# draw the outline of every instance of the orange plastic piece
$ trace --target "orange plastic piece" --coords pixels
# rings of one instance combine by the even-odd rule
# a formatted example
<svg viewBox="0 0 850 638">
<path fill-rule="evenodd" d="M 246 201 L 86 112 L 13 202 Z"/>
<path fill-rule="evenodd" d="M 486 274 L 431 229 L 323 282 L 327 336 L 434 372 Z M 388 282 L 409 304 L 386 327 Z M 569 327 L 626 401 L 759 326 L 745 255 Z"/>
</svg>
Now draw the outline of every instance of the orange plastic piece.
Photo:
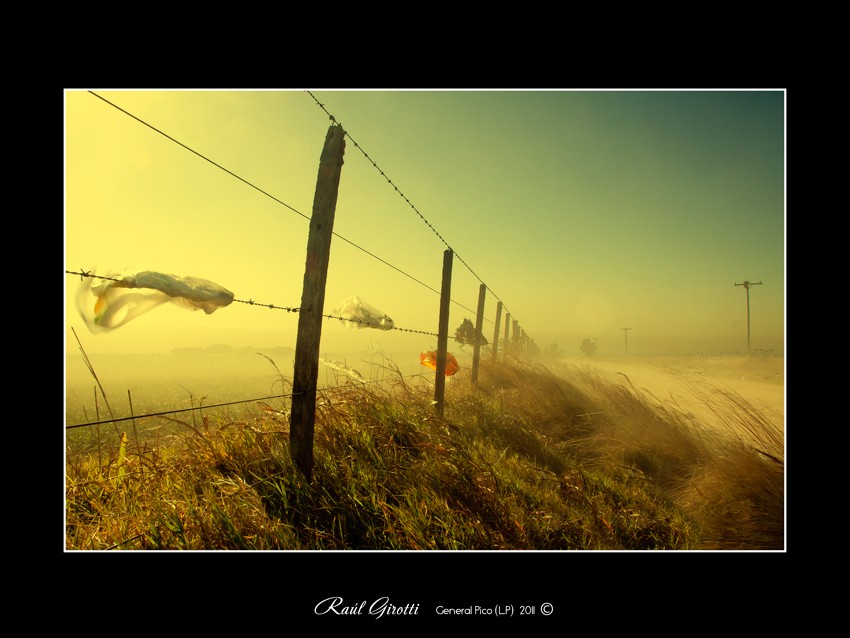
<svg viewBox="0 0 850 638">
<path fill-rule="evenodd" d="M 437 364 L 437 351 L 430 351 L 420 353 L 420 364 L 435 370 L 436 372 Z M 455 374 L 459 371 L 460 367 L 456 359 L 451 353 L 447 353 L 446 368 L 445 372 L 446 376 L 451 376 Z"/>
</svg>

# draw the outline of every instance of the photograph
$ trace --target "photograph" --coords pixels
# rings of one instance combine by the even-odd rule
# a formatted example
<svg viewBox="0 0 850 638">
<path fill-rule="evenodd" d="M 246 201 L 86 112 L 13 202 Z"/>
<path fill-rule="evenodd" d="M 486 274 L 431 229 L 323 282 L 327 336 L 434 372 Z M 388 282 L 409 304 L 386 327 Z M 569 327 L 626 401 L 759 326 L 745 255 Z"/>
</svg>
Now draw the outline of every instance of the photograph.
<svg viewBox="0 0 850 638">
<path fill-rule="evenodd" d="M 786 88 L 332 88 L 63 88 L 64 226 L 64 424 L 61 544 L 69 558 L 133 555 L 293 561 L 298 565 L 340 562 L 454 565 L 452 580 L 468 566 L 524 560 L 536 572 L 557 560 L 605 564 L 621 559 L 651 567 L 659 555 L 754 557 L 786 553 Z M 347 583 L 311 590 L 304 604 L 309 617 L 546 618 L 566 615 L 564 595 L 519 596 L 411 594 L 403 588 L 357 592 Z"/>
</svg>

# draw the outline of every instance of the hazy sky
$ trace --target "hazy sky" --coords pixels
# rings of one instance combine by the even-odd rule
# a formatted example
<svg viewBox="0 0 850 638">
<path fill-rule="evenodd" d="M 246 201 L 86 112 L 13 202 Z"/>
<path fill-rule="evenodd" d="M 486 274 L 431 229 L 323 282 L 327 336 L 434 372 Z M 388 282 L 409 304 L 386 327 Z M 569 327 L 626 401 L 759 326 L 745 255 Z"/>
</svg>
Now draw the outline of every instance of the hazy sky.
<svg viewBox="0 0 850 638">
<path fill-rule="evenodd" d="M 785 305 L 785 94 L 784 90 L 722 91 L 505 91 L 361 91 L 357 90 L 205 91 L 92 91 L 108 102 L 83 89 L 65 93 L 65 269 L 102 274 L 147 270 L 208 279 L 232 291 L 236 298 L 281 306 L 300 305 L 309 222 L 291 209 L 310 217 L 319 161 L 330 120 L 316 99 L 348 132 L 334 231 L 432 288 L 439 291 L 445 245 L 389 183 L 387 177 L 455 251 L 452 299 L 451 315 L 451 335 L 464 318 L 475 319 L 480 279 L 487 285 L 485 336 L 492 339 L 497 296 L 537 345 L 577 354 L 583 338 L 598 338 L 599 354 L 623 355 L 627 328 L 629 353 L 747 351 L 747 316 L 744 280 L 763 282 L 749 290 L 752 348 L 783 352 Z M 90 354 L 160 352 L 225 343 L 238 347 L 296 346 L 297 314 L 234 303 L 209 315 L 165 304 L 104 335 L 88 332 L 73 302 L 81 278 L 65 274 L 66 352 L 79 353 L 72 326 Z M 335 236 L 331 247 L 325 313 L 355 294 L 390 316 L 398 327 L 437 333 L 440 295 Z M 381 349 L 389 352 L 434 349 L 436 337 L 398 331 L 354 330 L 333 319 L 324 321 L 322 351 Z"/>
</svg>

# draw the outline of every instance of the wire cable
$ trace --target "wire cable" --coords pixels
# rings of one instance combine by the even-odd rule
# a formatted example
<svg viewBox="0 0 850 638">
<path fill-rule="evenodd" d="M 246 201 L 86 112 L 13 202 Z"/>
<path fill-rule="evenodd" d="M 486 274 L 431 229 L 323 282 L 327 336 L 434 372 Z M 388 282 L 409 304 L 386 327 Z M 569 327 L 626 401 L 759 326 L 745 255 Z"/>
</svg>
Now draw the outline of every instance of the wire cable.
<svg viewBox="0 0 850 638">
<path fill-rule="evenodd" d="M 107 99 L 90 90 L 89 93 L 147 127 L 211 164 L 290 210 L 305 219 L 310 221 L 310 217 L 233 172 L 188 146 L 156 127 L 129 112 Z M 354 242 L 332 231 L 332 234 L 342 240 L 373 258 L 388 266 L 424 287 L 439 295 L 441 292 L 383 259 Z M 452 299 L 452 303 L 474 314 L 476 312 Z"/>
<path fill-rule="evenodd" d="M 378 165 L 341 124 L 309 90 L 305 91 L 328 116 L 330 120 L 342 127 L 345 135 L 350 139 L 352 143 L 384 178 L 428 227 L 440 240 L 458 259 L 480 283 L 484 285 L 491 293 L 496 300 L 502 303 L 504 309 L 507 306 L 504 303 L 488 285 L 484 282 L 464 259 L 457 252 L 437 230 L 431 222 L 425 217 L 382 169 Z M 471 312 L 475 312 L 470 309 L 466 308 Z"/>
</svg>

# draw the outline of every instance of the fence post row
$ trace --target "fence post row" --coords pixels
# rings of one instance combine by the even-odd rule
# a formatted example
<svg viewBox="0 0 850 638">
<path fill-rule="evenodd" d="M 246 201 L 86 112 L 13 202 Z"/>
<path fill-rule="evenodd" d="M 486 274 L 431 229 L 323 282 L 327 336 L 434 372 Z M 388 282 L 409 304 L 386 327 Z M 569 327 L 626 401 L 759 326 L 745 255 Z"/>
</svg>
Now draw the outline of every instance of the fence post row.
<svg viewBox="0 0 850 638">
<path fill-rule="evenodd" d="M 492 358 L 494 362 L 497 360 L 498 348 L 498 344 L 501 325 L 500 327 L 502 308 L 502 301 L 497 302 L 494 335 L 493 339 L 492 354 Z"/>
<path fill-rule="evenodd" d="M 290 435 L 291 455 L 295 464 L 310 482 L 313 464 L 313 445 L 317 383 L 325 290 L 334 220 L 345 145 L 345 131 L 335 123 L 329 127 L 320 160 L 312 213 L 310 222 L 294 364 L 292 405 L 290 419 Z"/>
<path fill-rule="evenodd" d="M 476 322 L 475 331 L 475 338 L 471 376 L 471 383 L 477 386 L 478 378 L 478 373 L 480 357 L 480 350 L 482 338 L 482 330 L 484 314 L 484 310 L 486 291 L 486 285 L 482 283 L 480 286 Z"/>
<path fill-rule="evenodd" d="M 434 400 L 437 414 L 442 416 L 444 409 L 444 394 L 445 390 L 449 317 L 451 294 L 451 280 L 453 257 L 453 251 L 449 249 L 444 252 L 438 334 L 438 340 Z"/>
</svg>

